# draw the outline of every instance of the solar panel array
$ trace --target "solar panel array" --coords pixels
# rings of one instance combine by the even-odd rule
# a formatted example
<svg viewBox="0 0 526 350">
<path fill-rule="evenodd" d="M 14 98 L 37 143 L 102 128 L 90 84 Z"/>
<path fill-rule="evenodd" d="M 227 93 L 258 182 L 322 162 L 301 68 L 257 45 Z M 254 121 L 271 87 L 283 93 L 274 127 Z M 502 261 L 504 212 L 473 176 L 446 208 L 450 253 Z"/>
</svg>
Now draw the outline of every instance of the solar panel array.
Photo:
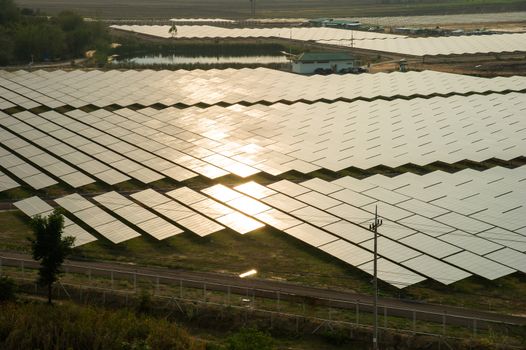
<svg viewBox="0 0 526 350">
<path fill-rule="evenodd" d="M 495 167 L 483 172 L 467 169 L 451 174 L 437 170 L 422 176 L 407 172 L 395 177 L 376 175 L 360 180 L 339 174 L 333 182 L 316 177 L 296 183 L 282 179 L 263 184 L 242 179 L 262 172 L 277 176 L 292 170 L 313 175 L 318 168 L 338 171 L 354 167 L 368 169 L 378 166 L 424 165 L 438 161 L 452 163 L 467 159 L 478 163 L 494 157 L 504 161 L 524 156 L 525 142 L 526 80 L 521 77 L 486 79 L 431 72 L 350 76 L 304 77 L 264 69 L 219 71 L 137 72 L 80 72 L 0 72 L 0 180 L 0 191 L 22 186 L 40 189 L 59 183 L 68 184 L 70 192 L 97 181 L 109 186 L 132 180 L 143 190 L 127 195 L 113 191 L 98 194 L 91 200 L 74 192 L 55 201 L 92 232 L 117 244 L 146 234 L 160 240 L 188 231 L 202 237 L 227 229 L 244 235 L 267 225 L 371 274 L 373 255 L 373 234 L 367 229 L 377 206 L 384 223 L 379 230 L 379 277 L 399 289 L 430 278 L 448 285 L 474 274 L 492 280 L 517 271 L 526 272 L 526 209 L 522 195 L 526 189 L 526 168 Z M 16 205 L 28 215 L 48 212 L 53 208 L 35 196 Z M 68 219 L 68 231 L 79 238 L 80 245 L 96 238 Z M 153 189 L 152 183 L 167 178 L 175 181 L 165 194 Z M 234 173 L 240 184 L 227 186 L 214 179 Z M 159 103 L 167 105 L 182 103 L 187 106 L 143 108 L 135 103 L 147 106 Z M 192 183 L 198 175 L 207 177 L 205 189 Z"/>
<path fill-rule="evenodd" d="M 168 197 L 152 189 L 149 189 L 130 195 L 135 199 L 156 212 L 168 218 L 188 230 L 202 237 L 223 230 L 223 226 L 199 213 L 185 205 L 181 204 L 181 202 L 190 205 L 186 198 L 188 198 L 188 191 L 193 191 L 187 188 L 183 187 L 178 190 L 169 191 L 168 195 L 181 201 L 179 202 Z M 183 191 L 187 196 L 182 195 Z"/>
<path fill-rule="evenodd" d="M 405 36 L 399 35 L 387 34 L 374 32 L 354 31 L 323 27 L 290 27 L 268 28 L 229 28 L 206 25 L 177 25 L 177 30 L 175 38 L 263 38 L 274 37 L 305 41 L 332 40 L 339 40 L 350 39 L 351 35 L 355 40 L 382 40 L 389 39 L 402 38 Z M 118 30 L 126 31 L 164 38 L 171 38 L 173 34 L 169 32 L 172 26 L 166 25 L 112 25 L 111 28 Z"/>
<path fill-rule="evenodd" d="M 34 196 L 15 202 L 14 205 L 24 213 L 30 217 L 35 217 L 36 215 L 45 216 L 49 215 L 53 211 L 53 207 L 38 197 Z M 92 235 L 65 216 L 64 221 L 63 236 L 65 237 L 70 236 L 75 238 L 74 247 L 77 247 L 98 240 Z"/>
<path fill-rule="evenodd" d="M 112 242 L 117 244 L 140 236 L 138 232 L 128 226 L 113 216 L 109 214 L 85 198 L 78 194 L 72 194 L 56 199 L 55 202 L 89 226 L 95 231 Z"/>
<path fill-rule="evenodd" d="M 165 220 L 159 217 L 152 212 L 146 209 L 120 194 L 114 191 L 93 197 L 93 199 L 126 221 L 136 226 L 158 240 L 161 240 L 184 232 L 176 226 Z"/>
<path fill-rule="evenodd" d="M 475 35 L 440 37 L 398 38 L 395 40 L 382 40 L 381 42 L 376 40 L 356 40 L 352 41 L 348 39 L 336 42 L 329 40 L 323 40 L 318 42 L 320 43 L 352 47 L 363 49 L 417 56 L 452 55 L 487 53 L 526 52 L 526 33 L 511 33 L 509 34 Z"/>
<path fill-rule="evenodd" d="M 318 101 L 318 100 L 391 98 L 402 96 L 411 97 L 419 95 L 428 96 L 435 94 L 449 95 L 453 93 L 458 94 L 511 91 L 523 91 L 526 87 L 526 77 L 517 76 L 507 77 L 483 78 L 431 71 L 399 73 L 401 72 L 354 75 L 304 76 L 265 68 L 249 69 L 155 71 L 149 70 L 105 71 L 63 71 L 59 70 L 51 72 L 39 70 L 31 72 L 23 71 L 0 71 L 0 95 L 24 108 L 29 109 L 42 105 L 52 108 L 68 105 L 77 108 L 88 105 L 104 107 L 116 104 L 123 107 L 135 104 L 149 106 L 159 103 L 170 106 L 178 103 L 188 105 L 203 103 L 212 105 L 220 102 L 230 104 L 242 102 L 251 103 L 266 101 L 271 103 L 287 101 Z"/>
<path fill-rule="evenodd" d="M 502 256 L 502 252 L 512 250 L 512 256 L 526 253 L 525 241 L 526 211 L 522 194 L 526 188 L 526 167 L 516 169 L 494 168 L 481 173 L 469 170 L 445 176 L 436 173 L 420 176 L 405 174 L 392 178 L 376 175 L 364 181 L 346 177 L 330 182 L 317 178 L 298 184 L 284 180 L 265 186 L 252 182 L 238 186 L 233 190 L 219 184 L 202 192 L 222 193 L 217 197 L 229 205 L 234 205 L 241 192 L 253 201 L 243 200 L 245 212 L 290 235 L 369 272 L 372 256 L 373 234 L 367 229 L 377 206 L 384 219 L 384 225 L 380 226 L 379 253 L 385 261 L 384 265 L 396 264 L 401 269 L 411 269 L 419 274 L 404 272 L 397 279 L 387 273 L 384 277 L 387 282 L 399 287 L 419 282 L 424 276 L 449 284 L 474 274 L 490 279 L 495 279 L 517 271 L 526 272 L 526 254 L 520 259 L 511 260 Z M 472 208 L 472 213 L 461 213 L 464 208 Z M 480 203 L 478 209 L 470 204 Z M 389 269 L 390 273 L 397 270 Z"/>
<path fill-rule="evenodd" d="M 438 161 L 453 163 L 466 159 L 478 161 L 494 158 L 509 160 L 524 155 L 526 123 L 521 116 L 526 108 L 526 95 L 522 93 L 422 98 L 388 101 L 365 101 L 285 105 L 220 107 L 152 110 L 121 109 L 114 112 L 100 110 L 90 113 L 76 110 L 63 114 L 51 111 L 36 115 L 28 111 L 7 115 L 0 112 L 0 121 L 5 128 L 1 133 L 3 143 L 55 177 L 76 188 L 93 182 L 95 178 L 112 185 L 133 178 L 146 184 L 167 177 L 182 182 L 199 174 L 213 179 L 229 174 L 247 177 L 262 171 L 276 175 L 292 170 L 307 173 L 322 168 L 338 171 L 352 166 L 365 169 L 381 165 L 396 167 L 410 163 L 424 165 Z M 40 188 L 58 183 L 29 164 L 18 167 L 25 161 L 5 150 L 4 167 L 22 180 L 37 175 L 34 187 Z M 23 134 L 30 142 L 21 139 Z"/>
<path fill-rule="evenodd" d="M 176 38 L 235 38 L 274 37 L 286 39 L 305 41 L 316 41 L 323 44 L 346 46 L 377 51 L 388 52 L 417 56 L 463 54 L 492 53 L 526 51 L 526 33 L 482 35 L 470 35 L 443 37 L 430 37 L 410 38 L 405 36 L 372 32 L 356 31 L 324 27 L 318 28 L 224 28 L 205 25 L 199 26 L 184 26 L 177 26 Z M 131 32 L 164 38 L 171 38 L 170 26 L 128 25 L 112 25 L 113 29 Z"/>
</svg>

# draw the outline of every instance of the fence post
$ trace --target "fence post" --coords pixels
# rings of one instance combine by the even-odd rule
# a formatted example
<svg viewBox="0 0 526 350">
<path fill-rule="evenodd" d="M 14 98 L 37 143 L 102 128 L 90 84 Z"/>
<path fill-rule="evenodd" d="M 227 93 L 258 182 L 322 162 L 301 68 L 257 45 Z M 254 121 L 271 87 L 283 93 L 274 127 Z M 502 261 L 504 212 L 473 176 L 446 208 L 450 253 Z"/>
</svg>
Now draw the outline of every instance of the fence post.
<svg viewBox="0 0 526 350">
<path fill-rule="evenodd" d="M 384 328 L 387 329 L 388 320 L 387 319 L 387 308 L 388 307 L 384 306 Z"/>
<path fill-rule="evenodd" d="M 443 322 L 442 329 L 443 327 L 442 331 L 443 335 L 446 335 L 446 314 L 445 311 L 442 317 L 442 324 Z"/>
<path fill-rule="evenodd" d="M 296 332 L 298 335 L 299 331 L 299 316 L 296 316 Z"/>
<path fill-rule="evenodd" d="M 416 331 L 416 311 L 413 310 L 413 333 L 417 332 Z"/>
</svg>

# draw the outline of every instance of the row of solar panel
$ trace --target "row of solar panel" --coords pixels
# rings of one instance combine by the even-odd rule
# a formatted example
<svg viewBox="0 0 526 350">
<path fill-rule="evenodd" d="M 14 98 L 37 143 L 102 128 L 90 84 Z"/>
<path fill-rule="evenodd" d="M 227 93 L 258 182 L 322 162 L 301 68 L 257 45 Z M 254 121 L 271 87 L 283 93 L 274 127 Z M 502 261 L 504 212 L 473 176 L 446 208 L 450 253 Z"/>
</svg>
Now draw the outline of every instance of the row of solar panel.
<svg viewBox="0 0 526 350">
<path fill-rule="evenodd" d="M 263 100 L 272 103 L 283 101 L 310 101 L 346 99 L 347 100 L 425 96 L 513 91 L 523 91 L 526 87 L 526 78 L 520 76 L 508 77 L 482 78 L 431 71 L 400 73 L 385 73 L 358 75 L 303 76 L 259 67 L 258 69 L 243 69 L 175 71 L 89 71 L 35 71 L 31 72 L 21 71 L 10 72 L 0 71 L 0 94 L 6 101 L 0 103 L 4 109 L 18 105 L 27 109 L 43 106 L 54 108 L 68 105 L 77 108 L 88 105 L 104 107 L 116 104 L 122 106 L 136 105 L 151 106 L 159 103 L 169 106 L 180 103 L 190 106 L 200 103 L 213 105 L 219 103 L 235 104 L 241 102 L 256 103 Z"/>
<path fill-rule="evenodd" d="M 512 273 L 516 270 L 525 271 L 526 236 L 499 228 L 431 204 L 393 192 L 388 196 L 384 195 L 390 191 L 376 185 L 367 188 L 360 193 L 345 187 L 357 188 L 353 183 L 360 181 L 350 178 L 344 178 L 332 183 L 315 178 L 299 185 L 284 180 L 265 187 L 253 182 L 236 187 L 237 192 L 222 185 L 216 185 L 202 191 L 211 196 L 307 243 L 330 253 L 355 266 L 370 266 L 373 234 L 366 229 L 372 215 L 373 207 L 379 205 L 383 216 L 387 218 L 380 230 L 381 236 L 379 241 L 380 255 L 384 257 L 385 264 L 399 264 L 398 272 L 408 268 L 446 284 L 462 279 L 474 273 L 489 279 L 493 279 Z M 402 272 L 406 279 L 400 276 L 396 279 L 383 276 L 398 287 L 419 282 L 414 273 Z M 469 231 L 463 225 L 473 228 L 478 227 L 476 231 Z M 431 212 L 435 216 L 422 216 Z M 511 235 L 517 240 L 509 241 Z M 392 274 L 392 268 L 385 271 Z M 387 203 L 378 199 L 386 198 Z M 251 197 L 244 196 L 241 192 Z"/>
<path fill-rule="evenodd" d="M 491 35 L 471 36 L 467 35 L 463 36 L 410 38 L 398 35 L 359 31 L 354 31 L 350 34 L 348 30 L 321 27 L 311 28 L 226 28 L 204 25 L 179 25 L 177 29 L 176 38 L 235 38 L 274 37 L 304 41 L 315 41 L 325 44 L 346 46 L 377 51 L 400 53 L 413 56 L 491 53 L 526 51 L 526 34 L 522 33 Z M 145 25 L 112 25 L 114 29 L 164 38 L 172 38 L 171 26 Z"/>
<path fill-rule="evenodd" d="M 265 226 L 259 222 L 248 217 L 186 187 L 181 188 L 162 194 L 152 189 L 141 191 L 130 195 L 141 205 L 114 191 L 92 197 L 99 205 L 76 193 L 56 199 L 55 202 L 97 233 L 116 244 L 140 236 L 139 229 L 158 240 L 162 240 L 184 232 L 181 227 L 202 237 L 222 230 L 226 227 L 243 234 Z M 38 215 L 48 215 L 53 209 L 50 205 L 38 197 L 30 197 L 15 203 L 15 206 L 31 217 Z M 66 218 L 65 235 L 71 235 L 77 238 L 77 246 L 93 241 L 97 239 Z"/>
</svg>

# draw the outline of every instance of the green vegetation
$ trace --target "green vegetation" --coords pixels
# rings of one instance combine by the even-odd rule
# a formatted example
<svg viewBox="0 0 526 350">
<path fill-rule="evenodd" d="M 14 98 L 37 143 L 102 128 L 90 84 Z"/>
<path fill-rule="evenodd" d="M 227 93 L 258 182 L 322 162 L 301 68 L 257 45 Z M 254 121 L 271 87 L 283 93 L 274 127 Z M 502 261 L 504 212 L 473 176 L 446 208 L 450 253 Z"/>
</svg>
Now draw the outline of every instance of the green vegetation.
<svg viewBox="0 0 526 350">
<path fill-rule="evenodd" d="M 273 341 L 271 337 L 267 334 L 252 328 L 244 328 L 237 333 L 228 338 L 227 343 L 226 349 L 231 350 L 269 350 L 273 349 Z"/>
<path fill-rule="evenodd" d="M 279 55 L 281 51 L 289 51 L 289 47 L 282 44 L 269 42 L 261 42 L 257 40 L 230 41 L 220 40 L 181 40 L 171 41 L 167 40 L 159 41 L 151 41 L 139 39 L 131 36 L 123 36 L 119 40 L 121 46 L 114 49 L 112 53 L 125 57 L 136 56 L 144 54 L 175 54 L 189 56 L 240 56 L 263 55 Z M 299 52 L 299 48 L 294 49 Z"/>
<path fill-rule="evenodd" d="M 99 52 L 107 52 L 109 45 L 109 36 L 104 26 L 98 22 L 85 22 L 81 16 L 69 11 L 60 12 L 56 17 L 43 16 L 40 12 L 27 9 L 18 9 L 12 0 L 0 0 L 0 51 L 0 65 L 18 64 L 23 63 L 72 59 L 82 57 L 86 50 L 95 49 Z"/>
<path fill-rule="evenodd" d="M 47 217 L 37 216 L 31 220 L 31 224 L 34 234 L 34 239 L 31 240 L 31 247 L 33 259 L 40 261 L 40 265 L 38 283 L 48 288 L 48 304 L 52 303 L 52 284 L 57 281 L 60 273 L 60 268 L 67 256 L 71 253 L 75 238 L 73 237 L 62 237 L 64 225 L 64 218 L 59 209 L 55 209 L 53 213 Z"/>
<path fill-rule="evenodd" d="M 16 297 L 16 287 L 13 280 L 10 278 L 6 276 L 0 276 L 0 303 L 14 300 Z"/>
<path fill-rule="evenodd" d="M 138 315 L 126 310 L 117 311 L 87 306 L 80 306 L 70 303 L 65 303 L 52 307 L 39 303 L 18 304 L 9 303 L 0 306 L 0 348 L 5 350 L 46 349 L 87 349 L 122 350 L 143 349 L 198 350 L 205 349 L 204 344 L 195 340 L 188 332 L 176 324 L 167 320 L 144 315 Z"/>
</svg>

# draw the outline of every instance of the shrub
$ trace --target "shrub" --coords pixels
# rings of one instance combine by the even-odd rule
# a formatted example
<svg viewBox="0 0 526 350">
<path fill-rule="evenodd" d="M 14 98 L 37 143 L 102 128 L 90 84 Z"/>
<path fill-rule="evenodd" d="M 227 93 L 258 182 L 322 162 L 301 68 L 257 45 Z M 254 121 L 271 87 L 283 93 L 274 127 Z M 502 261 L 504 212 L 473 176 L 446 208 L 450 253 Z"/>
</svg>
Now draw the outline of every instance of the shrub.
<svg viewBox="0 0 526 350">
<path fill-rule="evenodd" d="M 226 349 L 231 350 L 270 350 L 274 348 L 273 343 L 273 339 L 267 334 L 256 329 L 250 328 L 244 328 L 237 333 L 231 336 L 227 340 L 227 345 Z"/>
<path fill-rule="evenodd" d="M 1 276 L 0 279 L 0 302 L 10 301 L 16 299 L 16 288 L 15 284 L 13 280 L 5 276 Z"/>
</svg>

